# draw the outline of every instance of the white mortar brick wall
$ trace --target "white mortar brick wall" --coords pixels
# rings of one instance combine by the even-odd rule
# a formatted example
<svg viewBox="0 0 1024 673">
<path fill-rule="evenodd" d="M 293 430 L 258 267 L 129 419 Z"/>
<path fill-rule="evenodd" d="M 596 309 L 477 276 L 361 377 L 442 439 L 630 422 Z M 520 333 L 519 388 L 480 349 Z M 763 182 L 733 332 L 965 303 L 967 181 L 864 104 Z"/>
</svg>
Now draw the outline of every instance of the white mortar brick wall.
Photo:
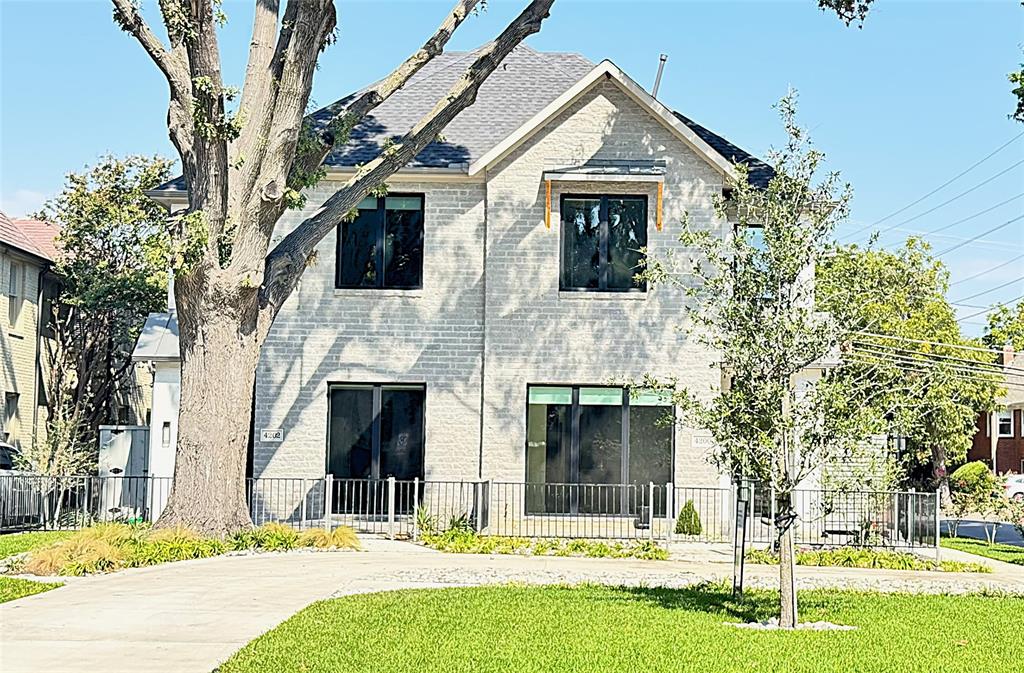
<svg viewBox="0 0 1024 673">
<path fill-rule="evenodd" d="M 413 382 L 426 384 L 425 433 L 425 467 L 427 479 L 476 478 L 478 473 L 480 378 L 483 332 L 483 297 L 481 284 L 483 260 L 484 190 L 481 182 L 391 183 L 390 193 L 425 193 L 423 291 L 336 290 L 334 286 L 336 235 L 328 235 L 318 248 L 318 263 L 304 273 L 300 286 L 284 306 L 266 342 L 258 373 L 254 470 L 256 476 L 320 477 L 325 473 L 328 383 L 359 382 Z M 325 182 L 309 195 L 306 210 L 285 215 L 274 234 L 281 237 L 324 201 L 339 185 Z M 259 443 L 260 428 L 283 428 L 286 436 L 281 444 Z"/>
<path fill-rule="evenodd" d="M 694 224 L 721 230 L 711 202 L 723 187 L 723 177 L 611 82 L 598 85 L 488 172 L 486 183 L 392 182 L 390 193 L 425 193 L 424 289 L 415 292 L 334 290 L 336 237 L 330 234 L 319 247 L 317 264 L 305 272 L 300 286 L 282 310 L 264 348 L 257 380 L 254 473 L 258 476 L 320 477 L 325 472 L 328 384 L 336 382 L 414 382 L 427 384 L 425 468 L 427 479 L 476 479 L 478 472 L 481 366 L 485 366 L 482 477 L 521 482 L 525 476 L 526 387 L 529 383 L 604 384 L 613 379 L 639 378 L 646 373 L 678 378 L 692 388 L 710 390 L 720 383 L 712 355 L 689 341 L 677 328 L 685 314 L 680 290 L 654 287 L 645 294 L 559 293 L 560 246 L 558 204 L 561 193 L 635 193 L 648 195 L 648 243 L 655 255 L 678 246 L 679 222 L 686 211 Z M 556 164 L 593 159 L 657 159 L 666 162 L 663 232 L 655 231 L 656 186 L 638 183 L 554 183 L 550 231 L 544 228 L 544 169 Z M 717 485 L 719 477 L 700 450 L 691 448 L 691 431 L 680 427 L 675 431 L 675 483 Z M 280 238 L 317 207 L 338 185 L 326 182 L 310 193 L 306 210 L 286 214 L 274 235 Z M 284 428 L 282 444 L 259 443 L 261 428 Z M 486 284 L 484 278 L 484 232 L 487 236 Z"/>
<path fill-rule="evenodd" d="M 560 247 L 559 197 L 564 193 L 632 193 L 648 195 L 648 246 L 654 256 L 673 248 L 682 253 L 677 237 L 684 211 L 695 225 L 717 228 L 712 199 L 722 191 L 723 177 L 611 82 L 596 86 L 489 171 L 487 194 L 488 224 L 485 406 L 483 475 L 496 480 L 523 481 L 525 477 L 526 398 L 528 383 L 605 384 L 614 379 L 638 379 L 648 372 L 665 378 L 673 376 L 694 389 L 719 385 L 711 354 L 693 344 L 677 329 L 683 317 L 682 294 L 678 289 L 653 287 L 645 294 L 559 293 Z M 558 164 L 594 159 L 661 160 L 667 164 L 663 194 L 663 232 L 655 230 L 656 185 L 640 183 L 552 183 L 551 230 L 544 228 L 544 170 Z M 675 483 L 716 485 L 719 477 L 700 452 L 690 448 L 691 431 L 678 427 L 675 438 Z"/>
</svg>

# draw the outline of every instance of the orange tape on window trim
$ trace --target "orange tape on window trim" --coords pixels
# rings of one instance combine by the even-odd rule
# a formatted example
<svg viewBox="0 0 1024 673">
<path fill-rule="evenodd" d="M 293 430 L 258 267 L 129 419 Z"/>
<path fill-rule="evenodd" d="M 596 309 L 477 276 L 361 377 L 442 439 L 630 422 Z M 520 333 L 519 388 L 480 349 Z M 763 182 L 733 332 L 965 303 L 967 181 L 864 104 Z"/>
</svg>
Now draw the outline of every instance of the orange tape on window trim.
<svg viewBox="0 0 1024 673">
<path fill-rule="evenodd" d="M 657 186 L 656 213 L 656 229 L 660 232 L 662 229 L 662 219 L 663 197 L 663 183 L 658 181 Z"/>
<path fill-rule="evenodd" d="M 546 229 L 551 229 L 551 180 L 546 180 L 546 195 L 545 218 L 545 225 Z"/>
</svg>

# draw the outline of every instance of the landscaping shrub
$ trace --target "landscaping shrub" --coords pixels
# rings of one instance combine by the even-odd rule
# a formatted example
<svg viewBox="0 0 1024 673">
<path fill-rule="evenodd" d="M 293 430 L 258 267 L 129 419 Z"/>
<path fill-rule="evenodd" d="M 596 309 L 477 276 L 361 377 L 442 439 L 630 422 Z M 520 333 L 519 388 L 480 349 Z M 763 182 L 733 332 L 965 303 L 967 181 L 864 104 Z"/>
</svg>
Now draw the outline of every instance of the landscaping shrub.
<svg viewBox="0 0 1024 673">
<path fill-rule="evenodd" d="M 702 533 L 702 525 L 699 515 L 694 506 L 693 500 L 691 499 L 685 503 L 678 516 L 675 525 L 674 532 L 679 535 L 698 536 Z"/>
<path fill-rule="evenodd" d="M 798 550 L 796 556 L 796 565 L 900 570 L 989 573 L 992 569 L 981 564 L 947 561 L 938 562 L 909 553 L 848 547 L 832 549 L 812 550 Z M 746 556 L 747 561 L 755 564 L 776 565 L 780 562 L 777 555 L 762 549 L 749 550 Z"/>
<path fill-rule="evenodd" d="M 30 552 L 20 569 L 36 575 L 80 575 L 107 572 L 123 568 L 148 566 L 161 563 L 211 557 L 238 550 L 284 551 L 301 547 L 359 549 L 358 537 L 350 527 L 339 527 L 330 532 L 320 529 L 300 532 L 276 522 L 249 530 L 241 531 L 225 539 L 203 537 L 191 529 L 181 527 L 153 530 L 147 525 L 111 523 L 97 525 L 74 533 L 63 539 Z"/>
<path fill-rule="evenodd" d="M 953 472 L 949 479 L 950 487 L 952 491 L 961 493 L 986 494 L 990 493 L 996 484 L 996 479 L 984 462 L 974 461 L 965 464 Z"/>
<path fill-rule="evenodd" d="M 650 539 L 628 543 L 616 541 L 597 541 L 578 539 L 565 540 L 555 539 L 538 539 L 492 536 L 481 536 L 470 530 L 451 529 L 442 533 L 422 536 L 422 541 L 431 548 L 451 553 L 496 554 L 515 554 L 539 556 L 583 557 L 600 558 L 633 558 L 651 560 L 667 560 L 668 552 Z"/>
<path fill-rule="evenodd" d="M 310 547 L 324 549 L 336 548 L 341 549 L 360 549 L 360 544 L 354 530 L 348 527 L 342 526 L 329 532 L 321 528 L 309 529 L 300 533 L 296 546 L 302 548 Z"/>
</svg>

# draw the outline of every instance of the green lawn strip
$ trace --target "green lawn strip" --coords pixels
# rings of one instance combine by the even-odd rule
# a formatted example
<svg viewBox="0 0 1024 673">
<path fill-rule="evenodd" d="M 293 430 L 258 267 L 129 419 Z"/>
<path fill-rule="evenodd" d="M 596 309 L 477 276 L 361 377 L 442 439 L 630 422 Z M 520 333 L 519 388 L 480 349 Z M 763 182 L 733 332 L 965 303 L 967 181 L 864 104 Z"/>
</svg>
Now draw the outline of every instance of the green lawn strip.
<svg viewBox="0 0 1024 673">
<path fill-rule="evenodd" d="M 62 586 L 60 583 L 37 582 L 24 579 L 0 576 L 0 603 L 14 600 L 22 597 L 44 592 Z"/>
<path fill-rule="evenodd" d="M 403 591 L 346 597 L 315 603 L 244 647 L 218 670 L 225 673 L 433 671 L 449 673 L 488 672 L 636 671 L 686 673 L 768 671 L 779 673 L 959 673 L 1019 671 L 1019 622 L 1024 606 L 1022 597 L 882 594 L 819 590 L 800 593 L 802 621 L 825 620 L 858 627 L 852 632 L 766 632 L 737 629 L 724 623 L 765 619 L 777 610 L 777 595 L 764 591 L 749 592 L 743 602 L 734 602 L 724 585 L 682 590 L 597 587 L 535 587 L 513 586 Z"/>
<path fill-rule="evenodd" d="M 16 554 L 36 549 L 67 538 L 75 531 L 33 531 L 0 535 L 0 559 Z"/>
<path fill-rule="evenodd" d="M 990 544 L 986 541 L 967 538 L 950 538 L 944 537 L 939 541 L 942 547 L 948 548 L 1019 565 L 1024 565 L 1024 547 L 1020 547 L 1006 544 Z"/>
</svg>

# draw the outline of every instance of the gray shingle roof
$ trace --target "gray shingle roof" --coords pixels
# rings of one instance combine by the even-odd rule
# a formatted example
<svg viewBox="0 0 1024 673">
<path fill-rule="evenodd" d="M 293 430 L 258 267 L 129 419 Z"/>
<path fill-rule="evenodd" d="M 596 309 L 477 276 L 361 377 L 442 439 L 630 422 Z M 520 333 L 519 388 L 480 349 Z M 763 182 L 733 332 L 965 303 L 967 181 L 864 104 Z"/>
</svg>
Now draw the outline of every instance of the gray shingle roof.
<svg viewBox="0 0 1024 673">
<path fill-rule="evenodd" d="M 587 58 L 575 53 L 540 52 L 521 44 L 507 56 L 501 65 L 481 86 L 475 103 L 456 117 L 443 132 L 443 138 L 428 145 L 410 165 L 415 167 L 438 168 L 467 164 L 481 157 L 566 91 L 595 67 Z M 324 163 L 333 167 L 349 167 L 368 162 L 378 155 L 386 139 L 400 137 L 434 106 L 462 74 L 474 56 L 475 52 L 452 52 L 442 54 L 423 67 L 404 87 L 375 109 L 352 133 L 348 143 L 332 152 Z M 769 166 L 712 132 L 680 114 L 674 114 L 724 157 L 749 164 L 752 168 L 750 178 L 767 184 Z M 361 92 L 356 92 L 313 113 L 310 118 L 315 123 L 325 124 L 336 111 L 351 102 Z M 179 177 L 153 190 L 185 190 L 184 179 Z"/>
<path fill-rule="evenodd" d="M 180 360 L 179 345 L 179 330 L 175 311 L 165 313 L 150 313 L 139 336 L 132 354 L 133 361 L 175 361 Z"/>
</svg>

